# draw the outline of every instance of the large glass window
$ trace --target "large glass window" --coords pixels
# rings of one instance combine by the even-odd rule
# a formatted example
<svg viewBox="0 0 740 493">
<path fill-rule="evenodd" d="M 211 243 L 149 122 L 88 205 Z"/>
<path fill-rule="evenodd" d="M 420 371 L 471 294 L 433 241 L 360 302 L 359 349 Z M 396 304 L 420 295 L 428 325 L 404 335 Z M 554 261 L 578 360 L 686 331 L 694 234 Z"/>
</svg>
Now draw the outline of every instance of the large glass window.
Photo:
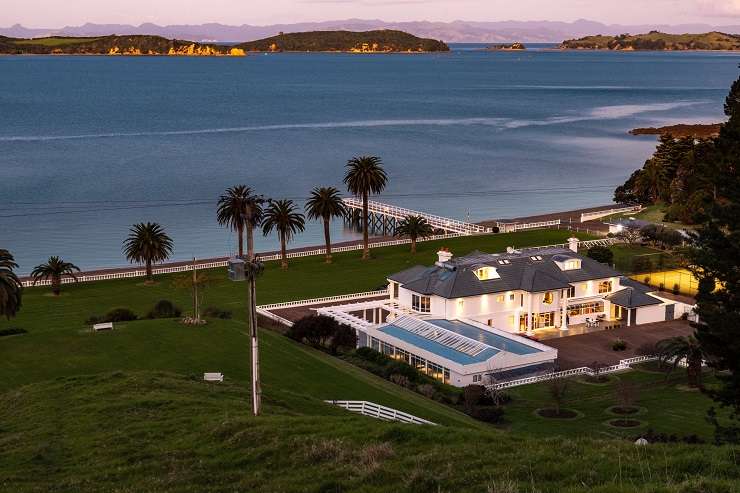
<svg viewBox="0 0 740 493">
<path fill-rule="evenodd" d="M 608 293 L 612 291 L 612 281 L 603 281 L 599 283 L 598 293 L 599 292 L 600 294 L 604 293 Z"/>
<path fill-rule="evenodd" d="M 536 329 L 540 328 L 553 327 L 555 319 L 555 312 L 548 312 L 546 313 L 541 313 L 533 315 L 534 328 Z"/>
<path fill-rule="evenodd" d="M 568 306 L 568 315 L 571 316 L 585 315 L 587 314 L 600 313 L 604 311 L 604 302 L 592 302 L 588 303 L 575 304 Z"/>
<path fill-rule="evenodd" d="M 570 298 L 575 297 L 575 294 L 576 290 L 575 286 L 570 286 L 567 291 L 567 297 Z"/>
<path fill-rule="evenodd" d="M 543 303 L 546 304 L 552 304 L 554 299 L 554 297 L 553 292 L 545 292 L 543 296 Z"/>
<path fill-rule="evenodd" d="M 412 309 L 418 312 L 425 313 L 431 313 L 431 298 L 427 296 L 421 296 L 413 294 L 412 297 Z"/>
</svg>

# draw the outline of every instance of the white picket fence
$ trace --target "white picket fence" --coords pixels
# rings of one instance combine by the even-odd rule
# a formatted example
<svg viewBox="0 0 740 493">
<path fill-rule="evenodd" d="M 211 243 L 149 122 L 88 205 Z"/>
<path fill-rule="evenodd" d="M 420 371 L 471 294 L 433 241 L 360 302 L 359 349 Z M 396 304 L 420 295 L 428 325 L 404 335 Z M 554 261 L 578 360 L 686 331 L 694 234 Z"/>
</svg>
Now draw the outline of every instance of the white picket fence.
<svg viewBox="0 0 740 493">
<path fill-rule="evenodd" d="M 515 223 L 497 222 L 497 226 L 502 233 L 514 232 L 523 230 L 547 228 L 561 225 L 561 219 L 529 223 Z"/>
<path fill-rule="evenodd" d="M 263 305 L 258 305 L 258 309 L 268 310 L 289 308 L 303 306 L 330 303 L 337 301 L 343 301 L 370 297 L 387 295 L 388 291 L 384 289 L 382 290 L 372 291 L 325 297 L 292 301 L 271 304 Z"/>
<path fill-rule="evenodd" d="M 78 282 L 87 282 L 142 277 L 146 276 L 146 270 L 140 267 L 129 270 L 122 270 L 111 272 L 95 274 L 88 274 L 82 273 L 76 277 Z M 192 271 L 193 264 L 181 264 L 183 265 L 157 267 L 152 270 L 154 275 Z M 287 253 L 287 258 L 296 258 L 323 255 L 327 252 L 325 248 L 316 249 Z M 369 243 L 369 248 L 378 248 L 402 245 L 411 243 L 409 238 Z M 209 262 L 196 263 L 195 269 L 199 270 L 228 267 L 228 260 L 216 260 Z M 591 240 L 579 242 L 579 247 L 588 248 L 595 245 L 608 245 L 617 242 L 613 237 L 608 239 Z M 427 237 L 418 239 L 417 242 L 434 241 L 461 237 L 466 235 L 454 233 Z M 356 244 L 332 248 L 333 253 L 363 250 L 363 244 Z M 40 280 L 34 284 L 33 280 L 28 279 L 21 282 L 24 287 L 39 286 L 47 286 L 51 284 L 51 280 Z M 281 258 L 279 254 L 258 255 L 260 260 L 264 262 L 277 260 Z M 558 247 L 567 248 L 569 244 L 562 244 L 528 247 L 537 249 Z M 67 276 L 61 279 L 63 284 L 73 283 L 74 279 Z"/>
<path fill-rule="evenodd" d="M 602 368 L 597 370 L 587 367 L 582 367 L 539 375 L 513 380 L 502 382 L 496 382 L 488 386 L 489 388 L 502 389 L 542 382 L 579 375 L 583 375 L 594 376 L 600 374 L 606 374 L 621 371 L 629 370 L 633 364 L 658 360 L 658 356 L 636 356 L 636 357 L 620 360 L 618 364 Z"/>
<path fill-rule="evenodd" d="M 391 408 L 370 402 L 366 401 L 327 400 L 326 403 L 332 404 L 343 408 L 349 411 L 382 420 L 389 421 L 396 421 L 404 423 L 436 426 L 436 423 L 426 420 L 404 412 Z"/>
<path fill-rule="evenodd" d="M 615 214 L 619 214 L 631 212 L 638 212 L 642 210 L 642 206 L 638 205 L 636 206 L 627 206 L 619 208 L 615 208 L 604 210 L 582 213 L 580 222 L 584 222 L 596 219 Z"/>
</svg>

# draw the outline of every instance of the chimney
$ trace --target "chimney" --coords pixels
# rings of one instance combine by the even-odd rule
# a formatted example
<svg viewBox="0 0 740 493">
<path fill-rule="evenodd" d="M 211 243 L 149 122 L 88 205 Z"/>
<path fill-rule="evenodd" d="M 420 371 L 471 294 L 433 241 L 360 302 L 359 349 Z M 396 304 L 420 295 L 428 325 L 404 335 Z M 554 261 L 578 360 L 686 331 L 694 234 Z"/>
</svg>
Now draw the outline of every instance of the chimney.
<svg viewBox="0 0 740 493">
<path fill-rule="evenodd" d="M 569 249 L 576 253 L 578 252 L 578 245 L 580 240 L 576 237 L 572 237 L 567 240 L 569 247 Z"/>
<path fill-rule="evenodd" d="M 438 262 L 441 263 L 445 263 L 449 261 L 453 258 L 453 254 L 450 252 L 448 248 L 444 247 L 437 252 L 438 258 Z"/>
</svg>

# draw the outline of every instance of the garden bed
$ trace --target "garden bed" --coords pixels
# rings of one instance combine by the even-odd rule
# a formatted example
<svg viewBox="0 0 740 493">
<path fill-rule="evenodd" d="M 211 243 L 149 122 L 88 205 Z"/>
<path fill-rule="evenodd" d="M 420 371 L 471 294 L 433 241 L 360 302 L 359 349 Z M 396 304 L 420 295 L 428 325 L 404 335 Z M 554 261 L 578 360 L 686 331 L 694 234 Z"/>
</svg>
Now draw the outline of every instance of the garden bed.
<svg viewBox="0 0 740 493">
<path fill-rule="evenodd" d="M 584 415 L 578 411 L 573 409 L 563 408 L 559 410 L 559 411 L 553 408 L 539 408 L 534 411 L 535 415 L 541 418 L 547 419 L 570 420 L 578 419 Z"/>
</svg>

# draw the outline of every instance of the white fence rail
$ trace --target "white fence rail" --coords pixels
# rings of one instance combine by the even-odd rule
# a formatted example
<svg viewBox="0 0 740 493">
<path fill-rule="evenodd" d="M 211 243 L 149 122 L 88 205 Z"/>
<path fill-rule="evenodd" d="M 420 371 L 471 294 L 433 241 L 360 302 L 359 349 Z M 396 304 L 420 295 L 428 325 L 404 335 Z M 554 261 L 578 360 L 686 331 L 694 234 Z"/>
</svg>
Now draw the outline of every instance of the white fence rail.
<svg viewBox="0 0 740 493">
<path fill-rule="evenodd" d="M 561 225 L 561 219 L 529 223 L 517 223 L 497 222 L 497 226 L 502 233 L 514 232 L 523 230 L 547 228 Z"/>
<path fill-rule="evenodd" d="M 128 270 L 124 270 L 95 274 L 87 274 L 83 273 L 77 276 L 78 282 L 87 282 L 142 277 L 147 274 L 144 268 L 139 267 Z M 194 268 L 192 264 L 181 264 L 183 265 L 155 267 L 152 274 L 158 275 L 190 271 Z M 322 255 L 326 253 L 325 247 L 316 249 L 293 252 L 287 254 L 287 258 L 295 258 Z M 198 270 L 228 267 L 228 260 L 215 260 L 208 262 L 196 263 L 195 269 Z M 369 243 L 370 248 L 377 248 L 410 244 L 410 239 L 402 239 Z M 593 240 L 579 242 L 579 247 L 588 248 L 595 245 L 610 245 L 618 241 L 613 238 Z M 456 238 L 467 235 L 459 233 L 442 234 L 424 238 L 419 238 L 416 242 L 422 242 Z M 363 244 L 356 244 L 332 248 L 333 253 L 355 251 L 363 249 Z M 258 255 L 261 261 L 273 261 L 281 259 L 279 254 L 271 254 L 269 255 Z M 569 244 L 545 245 L 525 248 L 547 248 L 560 247 L 567 248 Z M 33 280 L 26 279 L 21 282 L 24 287 L 30 287 L 34 285 Z M 40 286 L 47 286 L 51 284 L 50 280 L 39 280 L 35 285 Z M 63 284 L 73 283 L 75 281 L 70 277 L 66 276 L 61 279 Z"/>
<path fill-rule="evenodd" d="M 327 400 L 326 402 L 343 408 L 349 411 L 387 421 L 396 421 L 404 423 L 426 425 L 437 425 L 435 423 L 395 409 L 366 401 Z"/>
<path fill-rule="evenodd" d="M 593 369 L 588 367 L 582 367 L 539 375 L 513 380 L 502 382 L 495 382 L 487 387 L 496 389 L 502 389 L 525 385 L 542 382 L 579 375 L 584 375 L 593 376 L 601 374 L 606 374 L 621 371 L 630 370 L 632 364 L 658 360 L 658 356 L 639 356 L 621 360 L 618 364 L 597 369 Z"/>
<path fill-rule="evenodd" d="M 369 213 L 387 216 L 402 220 L 411 215 L 424 217 L 430 225 L 435 228 L 460 234 L 468 235 L 473 234 L 491 232 L 491 228 L 476 224 L 436 215 L 370 200 L 368 203 L 368 209 Z M 362 209 L 363 205 L 362 200 L 352 197 L 343 199 L 345 206 L 350 209 Z"/>
<path fill-rule="evenodd" d="M 642 206 L 636 205 L 638 206 L 628 206 L 619 208 L 615 208 L 604 210 L 582 213 L 580 222 L 584 222 L 600 218 L 611 215 L 632 212 L 638 212 L 642 210 Z"/>
<path fill-rule="evenodd" d="M 333 296 L 318 298 L 301 300 L 284 302 L 258 306 L 259 309 L 266 310 L 280 309 L 319 304 L 330 303 L 337 301 L 351 300 L 355 299 L 386 295 L 389 293 L 385 290 L 379 290 L 375 291 L 372 291 Z"/>
</svg>

